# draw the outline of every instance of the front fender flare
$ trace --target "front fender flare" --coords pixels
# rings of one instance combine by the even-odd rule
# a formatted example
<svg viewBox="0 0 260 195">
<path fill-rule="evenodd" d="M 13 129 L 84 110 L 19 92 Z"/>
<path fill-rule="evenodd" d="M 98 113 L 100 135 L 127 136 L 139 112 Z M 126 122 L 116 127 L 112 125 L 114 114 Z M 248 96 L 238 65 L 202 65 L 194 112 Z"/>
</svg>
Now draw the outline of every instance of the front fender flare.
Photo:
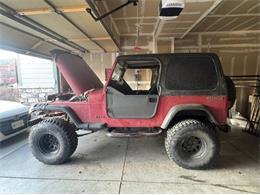
<svg viewBox="0 0 260 195">
<path fill-rule="evenodd" d="M 73 110 L 73 109 L 68 106 L 60 105 L 53 105 L 46 103 L 40 103 L 33 105 L 30 109 L 30 113 L 36 111 L 56 111 L 64 113 L 66 113 L 72 121 L 76 127 L 78 129 L 89 130 L 94 131 L 106 128 L 108 124 L 104 123 L 82 123 L 81 119 L 78 116 Z"/>
<path fill-rule="evenodd" d="M 30 111 L 30 113 L 36 111 L 56 111 L 66 113 L 71 119 L 76 126 L 77 127 L 79 127 L 81 123 L 82 123 L 80 119 L 70 107 L 61 105 L 51 105 L 47 103 L 38 103 L 31 106 Z"/>
<path fill-rule="evenodd" d="M 218 123 L 213 115 L 211 114 L 206 106 L 199 104 L 180 104 L 182 105 L 178 105 L 171 108 L 167 114 L 162 124 L 161 123 L 161 128 L 163 129 L 167 129 L 169 125 L 172 120 L 176 115 L 178 113 L 181 111 L 190 111 L 188 110 L 195 111 L 197 110 L 205 112 L 208 116 L 210 121 L 214 123 L 214 124 L 218 124 Z"/>
</svg>

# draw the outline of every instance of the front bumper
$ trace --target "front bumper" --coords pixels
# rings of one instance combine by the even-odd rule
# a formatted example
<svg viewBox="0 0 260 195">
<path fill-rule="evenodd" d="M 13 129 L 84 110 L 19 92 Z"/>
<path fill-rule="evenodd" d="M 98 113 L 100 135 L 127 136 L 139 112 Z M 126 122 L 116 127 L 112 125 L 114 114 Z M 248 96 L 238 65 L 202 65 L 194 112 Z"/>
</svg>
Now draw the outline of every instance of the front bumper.
<svg viewBox="0 0 260 195">
<path fill-rule="evenodd" d="M 22 133 L 30 129 L 30 127 L 28 127 L 23 129 L 22 129 L 17 132 L 6 136 L 1 132 L 0 133 L 0 142 L 1 142 L 10 138 L 17 135 Z"/>
<path fill-rule="evenodd" d="M 30 127 L 34 125 L 35 125 L 41 121 L 42 121 L 42 118 L 34 118 L 28 121 L 28 127 Z"/>
<path fill-rule="evenodd" d="M 31 127 L 32 126 L 38 123 L 43 119 L 39 118 L 36 118 L 34 119 L 33 119 L 29 121 L 28 122 L 26 127 L 22 129 L 19 129 L 16 131 L 7 135 L 5 135 L 0 129 L 0 142 L 1 142 L 12 137 L 17 135 L 30 129 Z"/>
</svg>

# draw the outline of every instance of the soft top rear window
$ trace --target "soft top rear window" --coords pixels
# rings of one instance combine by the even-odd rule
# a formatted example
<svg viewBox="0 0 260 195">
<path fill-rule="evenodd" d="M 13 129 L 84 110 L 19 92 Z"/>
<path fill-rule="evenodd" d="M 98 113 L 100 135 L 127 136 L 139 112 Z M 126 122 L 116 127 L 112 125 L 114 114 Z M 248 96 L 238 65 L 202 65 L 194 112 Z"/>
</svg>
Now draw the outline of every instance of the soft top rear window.
<svg viewBox="0 0 260 195">
<path fill-rule="evenodd" d="M 214 62 L 209 56 L 198 56 L 182 57 L 172 56 L 169 61 L 166 72 L 166 82 L 165 84 L 167 89 L 174 90 L 211 90 L 216 88 L 218 79 L 217 78 L 217 72 L 215 67 Z"/>
</svg>

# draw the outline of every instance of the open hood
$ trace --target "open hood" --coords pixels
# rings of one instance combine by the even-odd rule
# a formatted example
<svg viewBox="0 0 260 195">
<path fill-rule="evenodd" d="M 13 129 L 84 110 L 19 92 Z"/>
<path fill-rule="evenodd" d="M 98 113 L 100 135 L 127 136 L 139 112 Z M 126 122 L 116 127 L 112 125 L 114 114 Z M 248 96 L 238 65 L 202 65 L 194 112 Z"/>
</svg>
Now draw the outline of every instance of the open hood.
<svg viewBox="0 0 260 195">
<path fill-rule="evenodd" d="M 73 91 L 76 95 L 79 95 L 90 89 L 98 89 L 103 88 L 103 84 L 102 83 L 97 76 L 83 59 L 79 56 L 75 55 L 59 50 L 54 50 L 51 52 L 54 57 L 54 60 L 59 70 Z"/>
</svg>

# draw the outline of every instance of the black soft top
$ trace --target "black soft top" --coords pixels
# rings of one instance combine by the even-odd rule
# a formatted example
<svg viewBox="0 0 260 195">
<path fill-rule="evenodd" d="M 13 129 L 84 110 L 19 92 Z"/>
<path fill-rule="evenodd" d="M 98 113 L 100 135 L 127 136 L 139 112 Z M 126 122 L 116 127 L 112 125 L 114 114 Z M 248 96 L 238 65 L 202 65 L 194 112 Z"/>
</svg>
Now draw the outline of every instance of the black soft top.
<svg viewBox="0 0 260 195">
<path fill-rule="evenodd" d="M 160 66 L 165 66 L 168 62 L 169 59 L 173 57 L 179 57 L 183 58 L 194 57 L 202 57 L 200 58 L 208 57 L 212 58 L 216 63 L 214 64 L 219 64 L 219 59 L 217 54 L 213 53 L 164 53 L 160 54 L 141 54 L 125 55 L 121 55 L 117 57 L 117 61 L 122 65 L 127 64 L 132 64 L 136 66 L 137 68 L 140 64 L 141 67 L 146 62 L 151 64 L 151 62 L 155 63 L 156 61 L 160 63 L 162 65 Z M 140 63 L 137 62 L 140 61 Z"/>
<path fill-rule="evenodd" d="M 224 75 L 218 55 L 214 53 L 164 53 L 162 54 L 149 54 L 127 55 L 122 55 L 117 57 L 117 61 L 120 65 L 125 66 L 129 68 L 142 68 L 156 66 L 160 66 L 160 78 L 159 85 L 162 90 L 162 95 L 226 95 L 227 92 Z M 204 80 L 198 79 L 199 75 Z"/>
</svg>

